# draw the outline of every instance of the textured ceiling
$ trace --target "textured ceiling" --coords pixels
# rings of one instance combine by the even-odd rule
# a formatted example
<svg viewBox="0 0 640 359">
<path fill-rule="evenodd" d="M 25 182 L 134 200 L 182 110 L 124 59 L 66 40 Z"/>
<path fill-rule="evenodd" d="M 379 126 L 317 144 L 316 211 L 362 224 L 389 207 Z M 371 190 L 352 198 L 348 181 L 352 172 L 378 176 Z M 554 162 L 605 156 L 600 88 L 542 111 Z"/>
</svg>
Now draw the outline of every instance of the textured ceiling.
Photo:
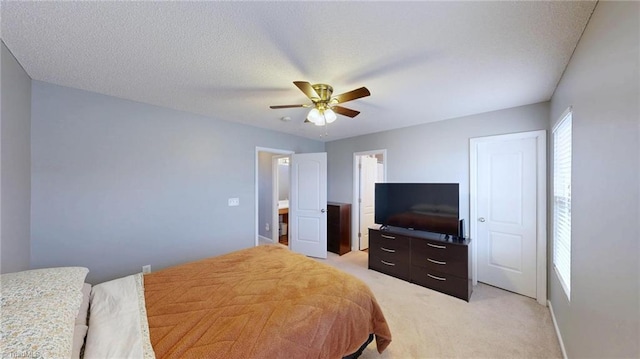
<svg viewBox="0 0 640 359">
<path fill-rule="evenodd" d="M 2 1 L 2 39 L 33 79 L 204 115 L 220 120 L 233 121 L 316 139 L 331 140 L 549 100 L 592 12 L 596 2 L 536 1 L 532 2 L 128 2 L 20 2 Z M 371 96 L 344 105 L 362 113 L 354 119 L 341 116 L 325 130 L 303 122 L 307 109 L 271 110 L 268 106 L 310 102 L 291 82 L 298 80 L 331 84 L 337 94 L 362 86 L 369 88 Z M 291 116 L 291 122 L 280 121 L 282 116 Z"/>
</svg>

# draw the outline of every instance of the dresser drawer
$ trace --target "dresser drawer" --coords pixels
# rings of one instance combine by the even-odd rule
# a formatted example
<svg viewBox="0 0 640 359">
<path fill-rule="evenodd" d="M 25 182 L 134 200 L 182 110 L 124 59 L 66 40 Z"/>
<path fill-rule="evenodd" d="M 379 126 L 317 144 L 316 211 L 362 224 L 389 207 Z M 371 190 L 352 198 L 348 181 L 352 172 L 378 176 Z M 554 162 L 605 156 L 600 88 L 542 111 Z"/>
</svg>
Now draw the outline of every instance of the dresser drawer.
<svg viewBox="0 0 640 359">
<path fill-rule="evenodd" d="M 410 254 L 408 248 L 404 249 L 390 249 L 386 247 L 382 246 L 378 246 L 372 247 L 370 245 L 369 252 L 369 257 L 376 257 L 382 260 L 393 263 L 405 263 L 410 266 Z"/>
<path fill-rule="evenodd" d="M 411 268 L 411 282 L 443 293 L 448 294 L 467 301 L 469 300 L 470 290 L 470 280 L 466 277 L 460 277 L 453 275 L 436 271 L 413 265 Z"/>
<path fill-rule="evenodd" d="M 468 301 L 470 297 L 472 289 L 469 273 L 468 250 L 470 239 L 465 239 L 457 241 L 438 240 L 443 236 L 426 232 L 410 232 L 406 230 L 386 229 L 382 231 L 375 229 L 369 229 L 369 269 L 374 270 Z"/>
<path fill-rule="evenodd" d="M 375 251 L 384 248 L 388 250 L 393 250 L 397 252 L 404 252 L 409 255 L 411 239 L 407 237 L 397 235 L 380 233 L 379 231 L 375 231 L 369 230 L 369 251 L 373 250 Z"/>
<path fill-rule="evenodd" d="M 410 263 L 405 259 L 407 258 L 392 254 L 384 254 L 380 256 L 372 253 L 369 253 L 369 268 L 407 281 L 410 281 L 410 272 L 411 268 Z"/>
<path fill-rule="evenodd" d="M 412 252 L 425 256 L 429 256 L 441 260 L 450 260 L 453 258 L 461 258 L 467 256 L 467 250 L 468 246 L 444 242 L 434 241 L 423 239 L 418 239 L 414 238 L 412 241 Z"/>
<path fill-rule="evenodd" d="M 413 239 L 411 246 L 411 264 L 432 270 L 464 277 L 468 276 L 468 247 L 442 242 L 434 242 L 425 240 Z"/>
</svg>

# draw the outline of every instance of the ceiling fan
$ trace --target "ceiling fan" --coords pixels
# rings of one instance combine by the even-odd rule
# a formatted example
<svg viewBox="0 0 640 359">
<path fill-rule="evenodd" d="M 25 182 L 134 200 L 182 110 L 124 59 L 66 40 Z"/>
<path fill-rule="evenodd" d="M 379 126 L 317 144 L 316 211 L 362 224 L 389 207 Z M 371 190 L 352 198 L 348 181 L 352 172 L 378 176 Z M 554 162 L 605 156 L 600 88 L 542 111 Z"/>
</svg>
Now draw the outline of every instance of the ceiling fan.
<svg viewBox="0 0 640 359">
<path fill-rule="evenodd" d="M 353 118 L 361 112 L 337 105 L 343 103 L 371 95 L 369 91 L 365 86 L 336 96 L 332 96 L 333 89 L 330 85 L 324 84 L 313 84 L 303 81 L 295 81 L 294 83 L 312 102 L 312 104 L 286 105 L 270 106 L 271 109 L 293 108 L 302 107 L 308 108 L 312 107 L 305 121 L 313 123 L 318 126 L 322 126 L 328 123 L 331 123 L 337 119 L 336 113 Z"/>
</svg>

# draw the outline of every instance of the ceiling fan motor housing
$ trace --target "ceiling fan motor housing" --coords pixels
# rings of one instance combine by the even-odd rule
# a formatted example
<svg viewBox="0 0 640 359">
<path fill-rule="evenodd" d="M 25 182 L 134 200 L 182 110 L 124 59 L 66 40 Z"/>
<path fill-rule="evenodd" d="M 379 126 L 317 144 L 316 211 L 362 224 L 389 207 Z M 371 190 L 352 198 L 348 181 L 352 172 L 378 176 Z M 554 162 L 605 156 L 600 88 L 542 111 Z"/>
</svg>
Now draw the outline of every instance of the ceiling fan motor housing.
<svg viewBox="0 0 640 359">
<path fill-rule="evenodd" d="M 329 85 L 323 84 L 316 84 L 312 85 L 312 86 L 314 90 L 315 90 L 319 97 L 319 101 L 315 101 L 318 102 L 325 102 L 325 103 L 329 101 L 333 92 L 333 88 Z"/>
<path fill-rule="evenodd" d="M 318 100 L 312 99 L 312 102 L 314 102 L 315 106 L 318 110 L 322 112 L 330 107 L 331 96 L 333 92 L 332 86 L 325 84 L 315 84 L 311 86 L 316 92 L 320 98 Z"/>
</svg>

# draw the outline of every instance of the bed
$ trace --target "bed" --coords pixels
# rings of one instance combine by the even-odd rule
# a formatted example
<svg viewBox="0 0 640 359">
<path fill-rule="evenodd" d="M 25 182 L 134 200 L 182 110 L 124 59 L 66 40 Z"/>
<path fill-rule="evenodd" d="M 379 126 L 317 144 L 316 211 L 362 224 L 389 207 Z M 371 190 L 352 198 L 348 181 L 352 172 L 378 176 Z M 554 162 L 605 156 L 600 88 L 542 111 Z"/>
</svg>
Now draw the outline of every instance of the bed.
<svg viewBox="0 0 640 359">
<path fill-rule="evenodd" d="M 327 265 L 292 252 L 281 246 L 260 246 L 173 267 L 145 275 L 138 274 L 96 285 L 91 289 L 88 322 L 80 309 L 88 292 L 82 284 L 87 268 L 68 268 L 76 278 L 57 282 L 42 276 L 25 281 L 14 274 L 2 275 L 2 346 L 0 353 L 3 357 L 37 353 L 41 357 L 74 357 L 84 341 L 84 358 L 126 357 L 149 358 L 354 358 L 374 339 L 378 352 L 384 351 L 391 341 L 391 334 L 380 307 L 368 287 L 358 279 Z M 56 301 L 55 307 L 25 318 L 24 323 L 33 328 L 34 321 L 55 314 L 69 324 L 59 325 L 53 331 L 61 340 L 53 340 L 44 328 L 34 333 L 21 331 L 15 321 L 36 306 L 43 309 L 47 300 Z M 49 284 L 43 289 L 24 289 L 43 280 Z M 38 340 L 59 344 L 43 346 Z M 16 282 L 22 284 L 21 290 L 15 291 Z"/>
</svg>

